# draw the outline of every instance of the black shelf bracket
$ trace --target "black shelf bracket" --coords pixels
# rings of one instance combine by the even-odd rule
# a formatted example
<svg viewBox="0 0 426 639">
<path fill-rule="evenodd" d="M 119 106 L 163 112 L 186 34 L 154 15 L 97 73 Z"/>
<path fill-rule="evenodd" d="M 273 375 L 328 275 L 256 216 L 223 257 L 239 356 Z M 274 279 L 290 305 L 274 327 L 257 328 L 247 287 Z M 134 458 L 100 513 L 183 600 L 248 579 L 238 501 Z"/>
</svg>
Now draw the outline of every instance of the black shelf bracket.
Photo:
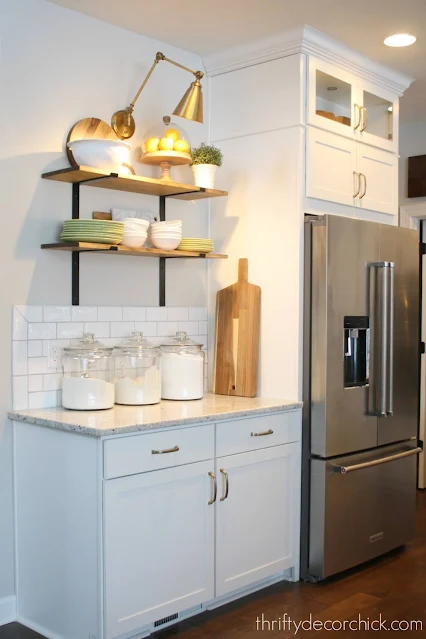
<svg viewBox="0 0 426 639">
<path fill-rule="evenodd" d="M 166 290 L 165 292 L 166 284 L 166 258 L 162 257 L 159 260 L 159 306 L 163 308 L 166 304 Z M 166 217 L 166 196 L 160 196 L 159 201 L 159 217 L 160 221 L 165 221 Z"/>
<path fill-rule="evenodd" d="M 80 253 L 77 251 L 72 251 L 72 306 L 79 306 L 80 290 Z M 80 215 L 80 183 L 73 183 L 72 188 L 72 219 L 79 219 Z"/>
</svg>

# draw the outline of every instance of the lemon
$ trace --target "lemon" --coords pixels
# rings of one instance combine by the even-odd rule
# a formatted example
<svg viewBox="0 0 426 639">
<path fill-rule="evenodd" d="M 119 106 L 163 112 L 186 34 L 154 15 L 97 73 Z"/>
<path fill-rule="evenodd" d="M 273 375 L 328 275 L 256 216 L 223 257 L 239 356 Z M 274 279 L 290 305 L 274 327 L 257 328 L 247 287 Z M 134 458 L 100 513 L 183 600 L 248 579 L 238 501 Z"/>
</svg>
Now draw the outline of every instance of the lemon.
<svg viewBox="0 0 426 639">
<path fill-rule="evenodd" d="M 153 137 L 153 138 L 148 139 L 145 145 L 146 151 L 147 153 L 156 152 L 158 149 L 160 140 L 157 138 Z"/>
<path fill-rule="evenodd" d="M 167 138 L 171 138 L 173 141 L 174 142 L 180 139 L 180 137 L 179 132 L 175 129 L 168 129 L 166 132 L 165 137 Z"/>
<path fill-rule="evenodd" d="M 189 143 L 185 140 L 176 140 L 174 143 L 174 151 L 185 153 L 189 153 L 190 149 Z"/>
<path fill-rule="evenodd" d="M 165 137 L 160 140 L 159 145 L 159 146 L 161 150 L 173 150 L 174 143 L 173 139 L 168 137 Z"/>
</svg>

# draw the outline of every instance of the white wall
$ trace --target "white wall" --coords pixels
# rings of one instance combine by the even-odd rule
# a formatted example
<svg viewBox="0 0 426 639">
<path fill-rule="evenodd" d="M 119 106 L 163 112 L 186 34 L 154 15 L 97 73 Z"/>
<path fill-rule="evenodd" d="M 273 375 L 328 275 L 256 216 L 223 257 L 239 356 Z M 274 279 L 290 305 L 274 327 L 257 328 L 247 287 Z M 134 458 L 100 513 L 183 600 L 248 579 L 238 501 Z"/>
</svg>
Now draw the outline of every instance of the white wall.
<svg viewBox="0 0 426 639">
<path fill-rule="evenodd" d="M 400 206 L 411 204 L 417 204 L 422 202 L 426 202 L 426 197 L 420 198 L 407 198 L 408 178 L 408 157 L 426 154 L 426 120 L 421 121 L 405 121 L 400 123 L 399 145 L 400 147 L 399 173 L 399 200 Z"/>
<path fill-rule="evenodd" d="M 64 144 L 68 130 L 78 119 L 95 115 L 109 122 L 112 112 L 130 103 L 158 50 L 197 70 L 203 65 L 199 57 L 171 46 L 112 26 L 41 0 L 1 0 L 0 7 L 0 189 L 2 206 L 3 238 L 1 261 L 0 354 L 2 365 L 0 369 L 0 600 L 14 592 L 12 496 L 12 459 L 11 430 L 5 415 L 11 404 L 10 329 L 12 304 L 70 304 L 71 259 L 69 254 L 41 252 L 40 243 L 56 241 L 62 221 L 71 216 L 71 186 L 39 179 L 40 173 L 66 166 Z M 86 255 L 81 258 L 81 304 L 93 305 L 153 306 L 158 304 L 158 260 Z M 135 114 L 137 133 L 130 141 L 137 148 L 145 132 L 173 110 L 191 81 L 189 74 L 165 63 L 160 63 L 136 106 Z M 202 261 L 179 260 L 167 265 L 167 306 L 205 306 L 206 266 Z M 86 187 L 81 188 L 82 214 L 89 217 L 94 210 L 107 211 L 113 206 L 158 212 L 158 199 Z M 184 232 L 188 235 L 203 235 L 207 229 L 207 203 L 170 202 L 168 218 L 178 217 L 184 220 Z M 195 145 L 207 136 L 205 126 L 180 120 Z M 192 183 L 191 169 L 185 167 L 174 172 L 175 179 Z M 133 155 L 136 173 L 154 175 L 152 168 L 136 163 L 137 151 Z"/>
<path fill-rule="evenodd" d="M 303 217 L 302 207 L 304 131 L 300 125 L 302 109 L 302 57 L 294 55 L 210 78 L 211 113 L 210 136 L 212 141 L 224 151 L 224 164 L 220 171 L 221 186 L 229 191 L 228 199 L 211 200 L 211 234 L 216 240 L 218 251 L 230 254 L 227 261 L 210 264 L 210 308 L 214 310 L 216 291 L 237 281 L 238 258 L 247 257 L 249 261 L 249 281 L 261 287 L 260 363 L 258 395 L 266 397 L 301 398 L 302 293 Z M 211 325 L 209 333 L 212 341 L 215 333 Z"/>
</svg>

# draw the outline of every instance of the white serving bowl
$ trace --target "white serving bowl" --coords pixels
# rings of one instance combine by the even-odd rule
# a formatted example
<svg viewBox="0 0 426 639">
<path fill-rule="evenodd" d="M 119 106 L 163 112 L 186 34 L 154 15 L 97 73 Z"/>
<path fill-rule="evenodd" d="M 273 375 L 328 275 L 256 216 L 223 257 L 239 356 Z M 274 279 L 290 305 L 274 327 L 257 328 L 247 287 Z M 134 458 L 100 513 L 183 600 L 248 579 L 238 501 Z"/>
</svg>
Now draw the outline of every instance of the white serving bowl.
<svg viewBox="0 0 426 639">
<path fill-rule="evenodd" d="M 152 239 L 156 238 L 157 239 L 182 239 L 182 236 L 179 234 L 163 233 L 165 234 L 152 234 L 151 237 Z"/>
<path fill-rule="evenodd" d="M 140 228 L 141 229 L 147 230 L 149 226 L 149 222 L 142 221 L 140 222 L 128 219 L 125 219 L 124 222 L 125 226 L 128 227 Z"/>
<path fill-rule="evenodd" d="M 152 223 L 151 226 L 152 229 L 161 229 L 166 227 L 175 228 L 181 228 L 182 226 L 182 221 L 174 221 L 168 222 L 170 221 L 166 221 L 164 222 L 160 222 Z"/>
<path fill-rule="evenodd" d="M 126 236 L 124 235 L 121 241 L 121 245 L 134 248 L 139 248 L 143 246 L 146 240 L 146 236 Z"/>
<path fill-rule="evenodd" d="M 70 149 L 75 160 L 79 166 L 87 166 L 100 169 L 111 172 L 119 172 L 123 164 L 130 164 L 130 154 L 131 146 L 127 143 L 120 140 L 94 139 L 83 139 L 73 141 L 68 143 L 68 148 Z M 123 167 L 123 172 L 128 171 L 127 167 Z"/>
<path fill-rule="evenodd" d="M 169 238 L 153 237 L 151 238 L 153 246 L 160 249 L 171 250 L 175 249 L 179 246 L 181 239 L 179 238 Z"/>
</svg>

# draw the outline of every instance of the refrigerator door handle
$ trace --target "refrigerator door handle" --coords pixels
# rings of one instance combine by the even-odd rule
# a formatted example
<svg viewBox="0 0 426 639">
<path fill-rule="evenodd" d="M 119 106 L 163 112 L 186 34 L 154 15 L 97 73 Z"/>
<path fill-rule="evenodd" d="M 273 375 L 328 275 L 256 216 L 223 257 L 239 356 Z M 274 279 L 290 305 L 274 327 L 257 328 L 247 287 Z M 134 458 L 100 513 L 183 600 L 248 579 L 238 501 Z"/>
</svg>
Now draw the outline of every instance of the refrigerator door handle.
<svg viewBox="0 0 426 639">
<path fill-rule="evenodd" d="M 388 348 L 387 361 L 388 365 L 387 372 L 387 400 L 386 413 L 389 417 L 393 415 L 393 373 L 394 351 L 394 263 L 390 262 L 387 268 L 389 282 L 388 291 Z"/>
<path fill-rule="evenodd" d="M 369 264 L 370 272 L 370 322 L 373 326 L 371 341 L 373 345 L 373 374 L 370 379 L 368 409 L 368 414 L 380 417 L 386 417 L 388 405 L 387 399 L 388 381 L 388 340 L 389 318 L 389 279 L 388 274 L 390 262 L 375 262 Z"/>
<path fill-rule="evenodd" d="M 420 445 L 419 447 L 412 449 L 399 453 L 378 459 L 349 466 L 341 466 L 335 465 L 331 466 L 332 472 L 343 474 L 376 466 L 414 455 L 417 455 L 423 452 L 423 449 Z"/>
</svg>

